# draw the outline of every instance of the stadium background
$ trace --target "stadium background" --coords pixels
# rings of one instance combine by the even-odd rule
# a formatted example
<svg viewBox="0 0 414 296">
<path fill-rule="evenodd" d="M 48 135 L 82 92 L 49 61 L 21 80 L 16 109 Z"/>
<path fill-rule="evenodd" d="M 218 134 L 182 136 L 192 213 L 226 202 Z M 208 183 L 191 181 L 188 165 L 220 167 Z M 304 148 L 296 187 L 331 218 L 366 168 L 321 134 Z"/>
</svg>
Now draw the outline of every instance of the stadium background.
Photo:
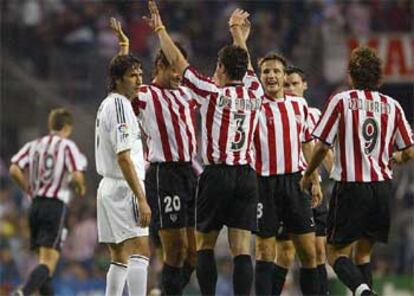
<svg viewBox="0 0 414 296">
<path fill-rule="evenodd" d="M 58 295 L 98 295 L 103 293 L 105 276 L 109 258 L 106 248 L 97 244 L 95 198 L 98 177 L 95 172 L 93 149 L 95 111 L 105 95 L 107 64 L 118 48 L 117 40 L 108 27 L 109 16 L 121 19 L 130 39 L 131 51 L 140 57 L 144 65 L 144 82 L 150 82 L 153 56 L 158 46 L 157 40 L 140 17 L 147 13 L 145 1 L 53 0 L 1 0 L 1 57 L 0 111 L 1 121 L 0 168 L 0 295 L 5 295 L 26 277 L 35 263 L 33 254 L 28 251 L 28 229 L 26 217 L 29 202 L 10 180 L 7 172 L 11 156 L 25 142 L 47 131 L 46 120 L 49 109 L 62 105 L 73 112 L 75 120 L 74 138 L 88 158 L 88 193 L 85 199 L 74 199 L 69 221 L 71 229 L 54 282 Z M 167 1 L 159 1 L 162 16 L 170 32 L 185 45 L 191 62 L 206 74 L 212 74 L 218 49 L 230 41 L 227 25 L 228 16 L 235 7 L 241 7 L 251 12 L 252 30 L 249 46 L 254 60 L 270 50 L 281 51 L 292 63 L 306 69 L 310 86 L 307 95 L 310 105 L 321 107 L 332 92 L 346 87 L 346 61 L 351 48 L 360 42 L 375 47 L 384 60 L 385 72 L 383 91 L 400 101 L 412 126 L 414 122 L 414 3 L 409 0 L 336 1 L 332 0 L 290 1 L 207 1 L 197 0 Z M 389 245 L 377 246 L 374 258 L 374 274 L 377 291 L 384 295 L 414 295 L 414 163 L 396 169 L 392 201 L 393 223 Z M 220 272 L 217 295 L 231 295 L 231 262 L 225 243 L 222 239 L 217 247 L 218 268 Z M 334 280 L 331 273 L 334 294 L 344 293 L 345 289 Z M 198 288 L 194 278 L 186 293 L 197 294 Z M 287 294 L 296 295 L 296 285 L 289 280 Z M 160 270 L 160 262 L 154 260 L 152 272 Z M 149 286 L 154 286 L 157 279 L 152 275 Z M 324 188 L 329 191 L 329 181 Z"/>
</svg>

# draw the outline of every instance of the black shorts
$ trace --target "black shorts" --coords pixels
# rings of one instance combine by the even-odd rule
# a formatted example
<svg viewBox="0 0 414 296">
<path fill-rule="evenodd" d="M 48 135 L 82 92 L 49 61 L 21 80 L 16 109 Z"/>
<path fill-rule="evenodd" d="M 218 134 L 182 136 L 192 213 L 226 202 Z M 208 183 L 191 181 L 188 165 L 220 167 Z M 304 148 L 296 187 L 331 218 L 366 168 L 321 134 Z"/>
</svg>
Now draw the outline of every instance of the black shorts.
<svg viewBox="0 0 414 296">
<path fill-rule="evenodd" d="M 289 238 L 287 233 L 298 234 L 303 234 L 315 231 L 315 224 L 313 218 L 311 207 L 311 198 L 300 190 L 299 183 L 302 176 L 299 172 L 292 174 L 264 177 L 258 177 L 259 191 L 258 216 L 259 226 L 259 230 L 256 234 L 262 238 L 268 238 L 274 236 L 279 240 L 285 240 Z"/>
<path fill-rule="evenodd" d="M 384 182 L 361 183 L 350 183 L 336 182 L 334 186 L 330 202 L 328 218 L 328 243 L 333 244 L 348 244 L 356 241 L 364 237 L 367 237 L 380 242 L 387 242 L 390 226 L 390 202 L 392 195 L 392 186 L 391 181 L 382 181 Z"/>
<path fill-rule="evenodd" d="M 196 202 L 196 229 L 201 232 L 219 231 L 225 225 L 232 228 L 254 231 L 257 229 L 257 198 L 258 194 L 257 189 L 257 179 L 255 171 L 248 165 L 229 166 L 222 164 L 216 165 L 208 165 L 200 177 Z"/>
<path fill-rule="evenodd" d="M 67 236 L 67 219 L 68 215 L 67 210 L 67 206 L 60 200 L 53 198 L 35 197 L 31 206 L 29 214 L 29 221 L 31 241 L 31 249 L 35 250 L 41 247 L 53 248 L 59 251 Z"/>
<path fill-rule="evenodd" d="M 164 163 L 152 163 L 146 172 L 145 186 L 147 198 L 152 212 L 150 227 L 150 234 L 156 243 L 158 242 L 158 231 L 161 229 L 177 229 L 187 227 L 195 227 L 194 213 L 195 209 L 195 200 L 196 178 L 191 163 L 187 162 L 166 162 Z"/>
</svg>

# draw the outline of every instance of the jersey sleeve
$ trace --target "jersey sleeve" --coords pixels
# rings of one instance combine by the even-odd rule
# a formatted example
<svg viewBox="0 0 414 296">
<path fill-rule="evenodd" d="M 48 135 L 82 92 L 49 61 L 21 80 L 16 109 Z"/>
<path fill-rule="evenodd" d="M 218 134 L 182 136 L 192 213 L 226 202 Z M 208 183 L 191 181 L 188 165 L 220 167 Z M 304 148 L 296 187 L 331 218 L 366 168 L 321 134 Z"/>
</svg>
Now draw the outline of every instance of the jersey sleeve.
<svg viewBox="0 0 414 296">
<path fill-rule="evenodd" d="M 149 88 L 148 85 L 144 85 L 139 88 L 139 90 L 136 96 L 131 102 L 134 113 L 137 117 L 141 117 L 143 116 L 143 112 L 142 111 L 146 109 L 147 103 L 151 97 L 151 93 Z"/>
<path fill-rule="evenodd" d="M 131 128 L 133 124 L 136 124 L 136 118 L 133 112 L 131 104 L 127 105 L 124 100 L 118 97 L 115 97 L 108 113 L 107 114 L 107 119 L 108 127 L 110 135 L 110 140 L 116 155 L 124 151 L 132 149 L 132 132 Z"/>
<path fill-rule="evenodd" d="M 30 161 L 29 156 L 30 149 L 33 142 L 27 142 L 11 159 L 11 163 L 15 164 L 21 168 L 21 169 L 25 169 L 29 164 Z"/>
<path fill-rule="evenodd" d="M 303 117 L 303 121 L 301 137 L 301 142 L 304 143 L 311 141 L 313 138 L 311 134 L 310 125 L 309 126 L 310 116 L 308 106 L 306 102 L 304 102 L 303 105 L 303 112 L 304 116 Z"/>
<path fill-rule="evenodd" d="M 398 150 L 403 150 L 408 147 L 414 145 L 414 136 L 409 124 L 404 113 L 404 112 L 399 104 L 397 102 L 397 112 L 396 121 L 397 119 L 396 128 L 395 143 Z"/>
<path fill-rule="evenodd" d="M 254 71 L 250 70 L 249 69 L 243 79 L 243 82 L 247 89 L 253 92 L 256 97 L 261 97 L 264 95 L 264 91 L 262 86 L 257 76 Z"/>
<path fill-rule="evenodd" d="M 184 72 L 183 79 L 183 85 L 187 87 L 191 93 L 192 97 L 196 100 L 198 104 L 202 105 L 204 101 L 210 97 L 210 95 L 215 94 L 220 92 L 219 87 L 210 79 L 197 72 L 197 70 L 190 65 Z"/>
<path fill-rule="evenodd" d="M 77 146 L 74 142 L 70 141 L 65 148 L 65 165 L 69 172 L 82 171 L 86 171 L 87 165 L 87 161 L 86 157 L 82 154 Z"/>
<path fill-rule="evenodd" d="M 313 136 L 319 139 L 325 143 L 331 146 L 333 143 L 338 133 L 339 125 L 339 119 L 341 115 L 341 110 L 340 106 L 342 102 L 340 96 L 336 95 L 329 99 L 322 114 L 320 119 L 313 132 Z"/>
</svg>

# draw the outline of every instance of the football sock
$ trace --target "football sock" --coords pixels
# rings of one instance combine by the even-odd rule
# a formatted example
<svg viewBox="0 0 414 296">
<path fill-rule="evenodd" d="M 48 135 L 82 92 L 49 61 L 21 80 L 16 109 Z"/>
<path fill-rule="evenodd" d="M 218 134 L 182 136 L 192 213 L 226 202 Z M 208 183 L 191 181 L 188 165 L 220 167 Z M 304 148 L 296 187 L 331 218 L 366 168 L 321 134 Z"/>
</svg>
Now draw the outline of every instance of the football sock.
<svg viewBox="0 0 414 296">
<path fill-rule="evenodd" d="M 23 294 L 25 295 L 29 295 L 33 294 L 35 290 L 36 290 L 48 279 L 49 275 L 49 268 L 45 265 L 43 264 L 39 264 L 31 273 L 26 283 L 22 289 Z"/>
<path fill-rule="evenodd" d="M 54 295 L 54 290 L 53 286 L 52 279 L 51 277 L 48 277 L 46 281 L 44 281 L 42 285 L 39 287 L 39 291 L 40 295 L 44 296 L 48 295 L 46 296 Z"/>
<path fill-rule="evenodd" d="M 186 287 L 189 282 L 191 278 L 191 276 L 194 270 L 194 267 L 187 262 L 185 262 L 183 267 L 182 270 L 182 289 L 184 289 Z"/>
<path fill-rule="evenodd" d="M 364 279 L 367 285 L 372 289 L 373 282 L 372 275 L 372 267 L 370 262 L 367 263 L 359 265 L 357 265 L 358 268 L 364 277 Z"/>
<path fill-rule="evenodd" d="M 234 266 L 233 275 L 233 281 L 234 295 L 250 295 L 253 279 L 253 268 L 251 259 L 251 255 L 241 255 L 234 257 L 233 262 Z"/>
<path fill-rule="evenodd" d="M 182 268 L 170 266 L 164 262 L 162 273 L 162 283 L 163 293 L 165 293 L 165 295 L 182 295 Z"/>
<path fill-rule="evenodd" d="M 118 296 L 122 295 L 124 287 L 127 274 L 127 265 L 126 265 L 122 263 L 115 262 L 111 262 L 109 269 L 106 276 L 106 283 L 105 296 Z"/>
<path fill-rule="evenodd" d="M 255 287 L 256 295 L 271 295 L 272 291 L 272 278 L 273 266 L 273 262 L 260 261 L 258 260 L 256 261 L 255 270 Z"/>
<path fill-rule="evenodd" d="M 217 271 L 214 254 L 214 250 L 202 250 L 197 252 L 197 260 L 196 273 L 202 295 L 215 295 L 216 284 L 217 280 Z"/>
<path fill-rule="evenodd" d="M 352 262 L 349 258 L 342 256 L 337 259 L 334 263 L 333 268 L 339 278 L 355 295 L 359 294 L 360 295 L 366 290 L 370 290 L 368 285 L 365 283 L 364 278 L 360 271 Z"/>
<path fill-rule="evenodd" d="M 303 295 L 318 295 L 320 287 L 319 283 L 318 274 L 318 269 L 316 268 L 301 268 L 300 271 L 300 285 Z"/>
<path fill-rule="evenodd" d="M 130 296 L 143 296 L 147 295 L 147 281 L 149 260 L 148 258 L 140 255 L 131 255 L 128 259 L 127 278 L 128 288 Z"/>
<path fill-rule="evenodd" d="M 328 285 L 327 272 L 325 264 L 321 264 L 323 265 L 318 265 L 317 267 L 319 278 L 319 294 L 322 295 L 328 295 Z"/>
<path fill-rule="evenodd" d="M 288 271 L 288 269 L 282 267 L 276 264 L 273 264 L 272 283 L 272 295 L 281 295 Z"/>
</svg>

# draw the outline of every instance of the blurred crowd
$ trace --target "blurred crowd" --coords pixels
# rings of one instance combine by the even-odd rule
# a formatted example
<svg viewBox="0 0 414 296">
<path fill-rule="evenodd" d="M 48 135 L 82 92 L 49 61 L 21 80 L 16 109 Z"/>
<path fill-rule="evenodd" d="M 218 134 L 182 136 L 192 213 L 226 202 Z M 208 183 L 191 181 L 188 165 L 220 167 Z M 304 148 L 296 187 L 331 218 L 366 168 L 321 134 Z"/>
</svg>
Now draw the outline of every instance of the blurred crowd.
<svg viewBox="0 0 414 296">
<path fill-rule="evenodd" d="M 184 46 L 189 53 L 189 60 L 207 74 L 211 74 L 215 66 L 213 62 L 218 49 L 229 42 L 227 19 L 234 8 L 241 7 L 250 12 L 253 28 L 249 44 L 253 58 L 256 59 L 270 50 L 279 51 L 309 74 L 311 104 L 321 107 L 330 92 L 344 83 L 344 74 L 337 71 L 339 64 L 348 57 L 344 39 L 348 36 L 367 36 L 376 32 L 413 32 L 414 20 L 414 5 L 412 0 L 399 0 L 337 1 L 333 0 L 293 1 L 246 1 L 224 0 L 205 1 L 179 0 L 159 0 L 160 9 L 169 30 Z M 51 82 L 63 96 L 82 103 L 95 105 L 104 96 L 106 67 L 107 63 L 118 50 L 118 42 L 108 25 L 110 15 L 120 19 L 129 38 L 131 51 L 140 57 L 144 66 L 144 80 L 149 82 L 153 58 L 159 44 L 142 17 L 147 14 L 146 1 L 20 0 L 2 0 L 1 4 L 2 48 L 8 55 L 13 56 L 28 73 L 37 79 Z M 84 200 L 73 203 L 69 220 L 70 232 L 62 251 L 62 259 L 57 270 L 55 283 L 59 283 L 62 290 L 56 291 L 61 295 L 70 295 L 71 283 L 87 283 L 90 290 L 102 290 L 109 259 L 106 249 L 97 243 L 95 188 L 90 188 L 89 194 Z M 1 151 L 0 160 L 0 295 L 4 295 L 24 279 L 35 263 L 34 255 L 29 252 L 29 237 L 27 215 L 30 202 L 12 183 L 8 176 L 9 157 L 14 151 Z M 390 244 L 379 249 L 374 260 L 376 275 L 397 274 L 414 274 L 414 164 L 409 164 L 396 170 L 394 183 L 395 193 L 392 204 L 394 216 Z M 219 252 L 219 295 L 231 295 L 231 261 L 227 252 Z M 160 271 L 160 262 L 154 259 L 150 287 L 157 286 L 156 270 Z M 87 174 L 95 174 L 93 167 Z M 197 289 L 194 282 L 190 289 Z M 9 144 L 10 149 L 18 149 Z"/>
</svg>

